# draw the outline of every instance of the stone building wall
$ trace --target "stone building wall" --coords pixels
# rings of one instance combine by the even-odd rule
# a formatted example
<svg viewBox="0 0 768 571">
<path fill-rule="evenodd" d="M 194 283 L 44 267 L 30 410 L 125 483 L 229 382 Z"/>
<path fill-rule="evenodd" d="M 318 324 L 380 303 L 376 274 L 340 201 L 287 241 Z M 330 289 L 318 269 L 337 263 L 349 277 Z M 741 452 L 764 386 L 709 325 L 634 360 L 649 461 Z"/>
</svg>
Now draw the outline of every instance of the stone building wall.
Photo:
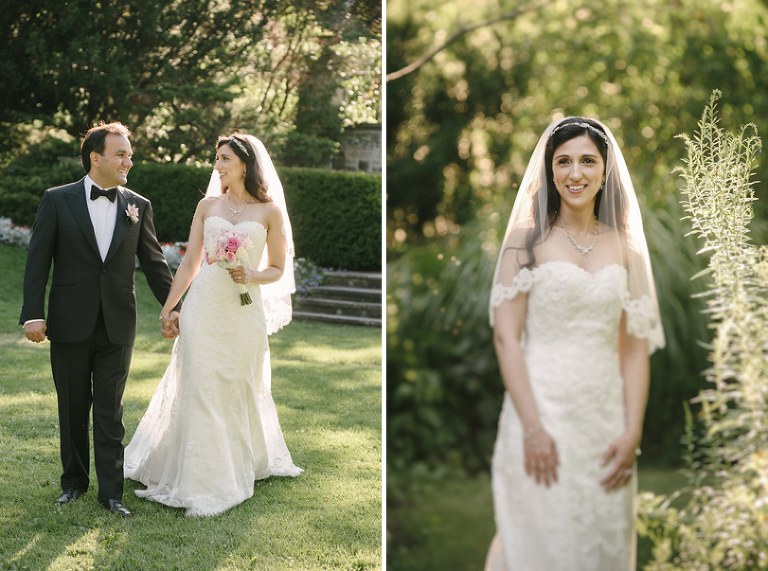
<svg viewBox="0 0 768 571">
<path fill-rule="evenodd" d="M 382 173 L 382 128 L 380 124 L 363 124 L 348 129 L 342 134 L 340 151 L 334 159 L 334 168 L 352 171 L 359 171 L 371 173 Z"/>
</svg>

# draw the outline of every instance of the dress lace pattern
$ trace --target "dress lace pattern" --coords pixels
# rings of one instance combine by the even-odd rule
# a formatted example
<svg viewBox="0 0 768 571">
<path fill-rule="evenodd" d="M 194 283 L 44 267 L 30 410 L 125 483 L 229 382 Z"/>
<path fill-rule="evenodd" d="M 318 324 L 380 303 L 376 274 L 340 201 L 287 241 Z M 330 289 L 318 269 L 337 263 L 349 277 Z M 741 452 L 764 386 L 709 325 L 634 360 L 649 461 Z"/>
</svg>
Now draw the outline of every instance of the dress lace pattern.
<svg viewBox="0 0 768 571">
<path fill-rule="evenodd" d="M 610 265 L 593 274 L 567 262 L 549 262 L 530 270 L 521 270 L 510 288 L 495 288 L 493 300 L 499 303 L 521 292 L 528 292 L 524 345 L 524 359 L 541 420 L 556 442 L 560 463 L 557 483 L 546 489 L 525 473 L 522 426 L 509 396 L 505 394 L 492 464 L 492 482 L 497 528 L 502 544 L 502 554 L 490 563 L 492 569 L 556 571 L 634 570 L 634 485 L 629 485 L 616 492 L 606 493 L 599 484 L 611 466 L 600 466 L 600 459 L 611 441 L 625 430 L 623 383 L 620 371 L 616 333 L 626 304 L 627 274 L 622 265 Z M 631 306 L 628 312 L 635 332 L 644 333 L 646 325 L 636 316 L 643 314 Z"/>
<path fill-rule="evenodd" d="M 137 495 L 174 507 L 186 508 L 186 515 L 216 515 L 253 496 L 254 481 L 272 475 L 297 476 L 303 471 L 294 465 L 284 440 L 271 394 L 271 370 L 267 331 L 259 284 L 246 285 L 254 303 L 241 307 L 236 285 L 224 268 L 204 263 L 191 286 L 182 309 L 180 324 L 181 334 L 174 344 L 170 363 L 125 453 L 124 476 L 144 483 L 148 489 L 135 491 Z M 248 221 L 235 225 L 247 231 L 256 247 L 249 252 L 251 265 L 257 267 L 268 233 L 259 222 Z M 222 218 L 213 215 L 204 221 L 204 238 L 206 242 L 215 238 L 224 229 L 236 226 Z"/>
</svg>

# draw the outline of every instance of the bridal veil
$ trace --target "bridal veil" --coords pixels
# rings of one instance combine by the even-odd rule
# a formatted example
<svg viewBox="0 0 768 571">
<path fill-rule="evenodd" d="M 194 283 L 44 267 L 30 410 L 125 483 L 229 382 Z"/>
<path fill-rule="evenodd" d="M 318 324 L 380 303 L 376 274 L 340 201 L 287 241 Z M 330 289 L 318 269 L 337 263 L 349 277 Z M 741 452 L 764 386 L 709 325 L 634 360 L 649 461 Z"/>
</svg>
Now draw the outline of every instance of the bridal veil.
<svg viewBox="0 0 768 571">
<path fill-rule="evenodd" d="M 532 254 L 538 245 L 550 238 L 553 225 L 557 223 L 557 211 L 559 196 L 552 180 L 552 165 L 547 163 L 547 147 L 552 137 L 558 130 L 569 126 L 582 128 L 585 133 L 599 136 L 606 143 L 605 184 L 597 196 L 596 216 L 601 230 L 596 242 L 596 250 L 619 252 L 618 262 L 627 270 L 627 289 L 623 306 L 626 313 L 627 332 L 636 337 L 647 339 L 650 354 L 665 344 L 651 267 L 638 201 L 625 161 L 613 135 L 607 127 L 599 121 L 577 117 L 568 117 L 552 122 L 547 128 L 538 142 L 520 185 L 496 264 L 489 308 L 491 326 L 494 325 L 495 308 L 525 281 L 530 277 L 530 272 L 521 272 L 523 268 L 533 269 L 535 258 Z"/>
</svg>

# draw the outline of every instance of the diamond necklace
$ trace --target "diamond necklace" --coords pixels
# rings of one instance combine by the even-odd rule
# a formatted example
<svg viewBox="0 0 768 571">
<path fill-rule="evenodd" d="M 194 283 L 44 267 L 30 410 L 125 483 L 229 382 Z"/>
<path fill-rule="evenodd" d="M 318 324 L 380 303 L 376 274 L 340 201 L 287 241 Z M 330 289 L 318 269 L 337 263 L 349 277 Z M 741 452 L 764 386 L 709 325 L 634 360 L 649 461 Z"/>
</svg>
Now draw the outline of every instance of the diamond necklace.
<svg viewBox="0 0 768 571">
<path fill-rule="evenodd" d="M 250 201 L 251 200 L 251 196 L 249 195 L 245 202 L 240 210 L 235 210 L 232 206 L 230 200 L 230 193 L 227 193 L 227 198 L 228 206 L 232 216 L 239 214 L 242 212 Z"/>
<path fill-rule="evenodd" d="M 578 244 L 568 230 L 563 224 L 558 216 L 558 221 L 565 231 L 568 237 L 575 248 L 580 252 L 583 257 L 585 257 L 593 251 L 596 241 L 598 233 L 598 222 L 596 217 L 595 219 L 595 227 L 594 236 L 592 241 L 589 247 L 583 247 Z"/>
</svg>

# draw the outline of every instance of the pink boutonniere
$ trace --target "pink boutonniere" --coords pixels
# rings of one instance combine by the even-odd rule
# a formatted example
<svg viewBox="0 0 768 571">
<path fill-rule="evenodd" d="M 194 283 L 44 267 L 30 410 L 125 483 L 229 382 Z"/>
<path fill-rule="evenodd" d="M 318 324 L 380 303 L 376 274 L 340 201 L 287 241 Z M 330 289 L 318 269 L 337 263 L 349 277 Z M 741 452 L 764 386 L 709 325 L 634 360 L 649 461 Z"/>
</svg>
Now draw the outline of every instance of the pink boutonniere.
<svg viewBox="0 0 768 571">
<path fill-rule="evenodd" d="M 129 204 L 125 211 L 127 216 L 126 221 L 127 223 L 134 224 L 138 223 L 139 219 L 139 210 L 137 206 L 133 204 Z"/>
</svg>

